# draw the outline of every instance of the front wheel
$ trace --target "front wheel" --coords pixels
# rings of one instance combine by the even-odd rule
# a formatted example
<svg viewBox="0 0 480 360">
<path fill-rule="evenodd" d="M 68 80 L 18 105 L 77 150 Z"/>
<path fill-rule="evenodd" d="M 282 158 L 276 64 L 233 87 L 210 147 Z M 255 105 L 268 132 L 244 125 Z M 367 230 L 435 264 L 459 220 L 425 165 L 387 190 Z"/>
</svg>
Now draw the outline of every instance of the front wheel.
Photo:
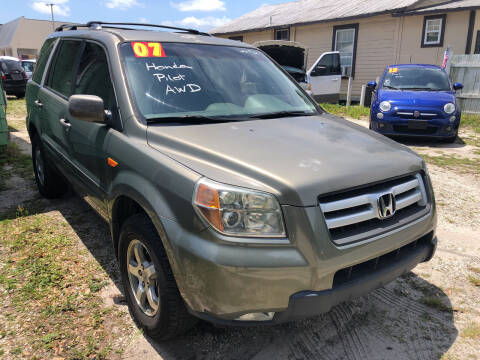
<svg viewBox="0 0 480 360">
<path fill-rule="evenodd" d="M 126 220 L 121 230 L 119 242 L 119 252 L 120 268 L 125 295 L 131 314 L 141 328 L 150 336 L 162 339 L 172 338 L 184 332 L 197 321 L 189 314 L 177 287 L 169 262 L 160 238 L 150 219 L 145 214 L 137 214 Z"/>
<path fill-rule="evenodd" d="M 454 143 L 456 141 L 457 135 L 456 133 L 454 136 L 442 139 L 443 142 L 448 143 Z"/>
</svg>

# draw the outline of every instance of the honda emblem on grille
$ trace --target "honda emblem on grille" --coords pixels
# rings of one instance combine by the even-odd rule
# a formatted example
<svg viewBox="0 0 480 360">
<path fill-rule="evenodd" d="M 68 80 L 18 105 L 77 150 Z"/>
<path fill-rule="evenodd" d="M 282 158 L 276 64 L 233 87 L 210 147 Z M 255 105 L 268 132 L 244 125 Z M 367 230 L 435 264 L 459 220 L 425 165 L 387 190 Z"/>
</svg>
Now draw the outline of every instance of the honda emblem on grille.
<svg viewBox="0 0 480 360">
<path fill-rule="evenodd" d="M 420 116 L 420 112 L 418 111 L 414 111 L 413 115 L 414 115 L 415 118 L 419 118 Z"/>
<path fill-rule="evenodd" d="M 391 217 L 395 214 L 396 210 L 396 202 L 394 194 L 390 193 L 388 193 L 378 197 L 377 203 L 378 207 L 378 216 L 381 220 L 390 218 Z"/>
</svg>

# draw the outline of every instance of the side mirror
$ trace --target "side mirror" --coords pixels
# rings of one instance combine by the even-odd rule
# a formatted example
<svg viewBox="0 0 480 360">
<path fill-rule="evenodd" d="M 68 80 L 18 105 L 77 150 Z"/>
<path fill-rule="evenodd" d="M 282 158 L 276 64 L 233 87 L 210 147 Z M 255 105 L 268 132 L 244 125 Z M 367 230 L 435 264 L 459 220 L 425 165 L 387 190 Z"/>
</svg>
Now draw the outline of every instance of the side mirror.
<svg viewBox="0 0 480 360">
<path fill-rule="evenodd" d="M 104 104 L 103 100 L 99 97 L 94 95 L 71 95 L 68 101 L 68 107 L 70 115 L 75 118 L 86 122 L 103 123 L 105 122 L 105 117 Z"/>
<path fill-rule="evenodd" d="M 463 84 L 456 82 L 453 84 L 453 88 L 455 91 L 458 90 L 464 89 L 462 88 L 464 87 Z"/>
<path fill-rule="evenodd" d="M 377 86 L 377 85 L 376 81 L 371 81 L 367 83 L 367 87 L 370 89 L 374 90 Z"/>
</svg>

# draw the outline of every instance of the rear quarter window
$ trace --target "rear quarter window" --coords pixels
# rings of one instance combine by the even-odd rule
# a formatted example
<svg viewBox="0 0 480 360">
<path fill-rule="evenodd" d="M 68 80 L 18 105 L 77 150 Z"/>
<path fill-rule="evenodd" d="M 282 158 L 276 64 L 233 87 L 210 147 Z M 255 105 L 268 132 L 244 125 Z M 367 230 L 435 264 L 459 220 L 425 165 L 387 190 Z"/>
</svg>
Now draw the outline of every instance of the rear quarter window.
<svg viewBox="0 0 480 360">
<path fill-rule="evenodd" d="M 47 61 L 52 50 L 56 39 L 47 39 L 44 43 L 40 51 L 38 60 L 34 68 L 34 71 L 32 79 L 34 82 L 39 83 L 41 82 Z"/>
</svg>

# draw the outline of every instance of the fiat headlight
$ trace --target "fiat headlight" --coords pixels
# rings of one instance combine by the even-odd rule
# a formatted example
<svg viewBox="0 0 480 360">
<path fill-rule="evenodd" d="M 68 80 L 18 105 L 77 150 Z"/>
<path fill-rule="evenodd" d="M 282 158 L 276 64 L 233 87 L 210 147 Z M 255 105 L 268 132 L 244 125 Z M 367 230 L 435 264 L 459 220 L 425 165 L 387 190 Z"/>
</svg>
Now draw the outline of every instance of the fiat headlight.
<svg viewBox="0 0 480 360">
<path fill-rule="evenodd" d="M 386 101 L 382 101 L 379 106 L 379 107 L 382 112 L 387 112 L 391 110 L 391 106 L 390 102 Z"/>
<path fill-rule="evenodd" d="M 196 186 L 193 198 L 193 204 L 198 213 L 216 230 L 227 235 L 251 237 L 286 237 L 285 230 L 281 208 L 275 197 L 269 194 L 261 192 L 222 184 L 206 179 L 201 179 Z"/>
<path fill-rule="evenodd" d="M 444 112 L 449 115 L 454 113 L 456 109 L 455 105 L 452 103 L 446 103 L 444 106 Z"/>
</svg>

